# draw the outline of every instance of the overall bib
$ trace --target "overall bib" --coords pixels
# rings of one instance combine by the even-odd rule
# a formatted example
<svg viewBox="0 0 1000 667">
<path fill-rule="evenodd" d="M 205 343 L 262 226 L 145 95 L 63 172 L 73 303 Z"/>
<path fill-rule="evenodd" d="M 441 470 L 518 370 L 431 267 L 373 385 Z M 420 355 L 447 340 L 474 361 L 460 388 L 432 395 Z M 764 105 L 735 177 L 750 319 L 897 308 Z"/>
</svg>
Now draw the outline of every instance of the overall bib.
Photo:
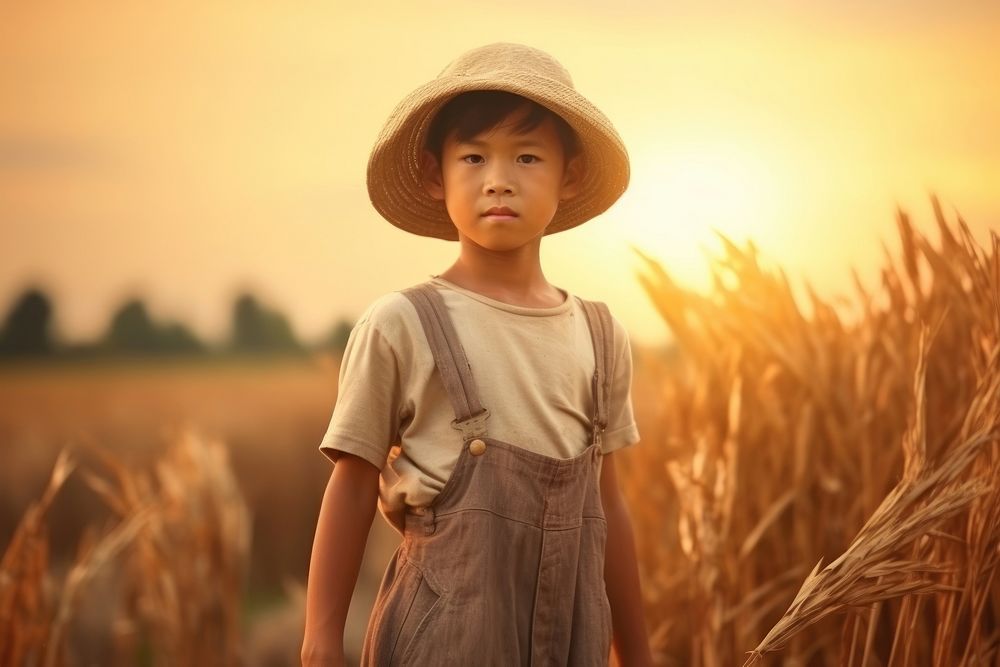
<svg viewBox="0 0 1000 667">
<path fill-rule="evenodd" d="M 566 459 L 545 456 L 487 435 L 488 410 L 482 406 L 467 358 L 440 295 L 430 283 L 423 283 L 402 292 L 413 302 L 456 415 L 453 424 L 465 441 L 454 469 L 442 490 L 427 507 L 409 508 L 404 517 L 403 540 L 387 566 L 365 635 L 361 665 L 412 665 L 440 667 L 480 665 L 525 666 L 608 665 L 612 634 L 611 613 L 603 579 L 607 528 L 599 491 L 601 435 L 607 424 L 613 327 L 606 305 L 581 299 L 591 333 L 595 356 L 592 440 L 580 455 Z"/>
</svg>

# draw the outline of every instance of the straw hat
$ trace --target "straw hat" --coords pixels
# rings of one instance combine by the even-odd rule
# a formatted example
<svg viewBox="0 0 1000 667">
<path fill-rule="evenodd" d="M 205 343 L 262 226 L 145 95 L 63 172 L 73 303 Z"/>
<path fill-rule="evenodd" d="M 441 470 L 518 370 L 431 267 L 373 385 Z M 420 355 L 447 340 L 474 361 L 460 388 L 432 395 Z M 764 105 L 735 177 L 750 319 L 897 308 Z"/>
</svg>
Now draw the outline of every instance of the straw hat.
<svg viewBox="0 0 1000 667">
<path fill-rule="evenodd" d="M 384 126 L 371 152 L 367 173 L 367 185 L 372 204 L 380 214 L 395 226 L 415 234 L 449 240 L 458 240 L 457 232 L 448 215 L 443 202 L 432 199 L 423 187 L 419 159 L 431 121 L 444 104 L 460 93 L 482 90 L 507 91 L 531 99 L 561 116 L 579 136 L 581 154 L 586 163 L 582 188 L 577 196 L 561 203 L 545 234 L 563 231 L 579 225 L 607 210 L 625 192 L 629 179 L 629 159 L 621 138 L 605 115 L 575 90 L 569 73 L 559 62 L 543 51 L 519 44 L 497 43 L 470 50 L 452 62 L 433 80 L 415 90 L 399 103 Z"/>
</svg>

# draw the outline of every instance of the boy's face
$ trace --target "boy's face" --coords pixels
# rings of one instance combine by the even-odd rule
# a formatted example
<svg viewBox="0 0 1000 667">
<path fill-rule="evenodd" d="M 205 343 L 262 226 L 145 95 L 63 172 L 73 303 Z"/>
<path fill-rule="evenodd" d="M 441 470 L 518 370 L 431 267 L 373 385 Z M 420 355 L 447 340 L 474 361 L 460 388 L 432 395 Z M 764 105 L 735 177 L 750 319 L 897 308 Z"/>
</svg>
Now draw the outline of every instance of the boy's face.
<svg viewBox="0 0 1000 667">
<path fill-rule="evenodd" d="M 424 157 L 425 187 L 433 198 L 444 201 L 447 211 L 463 242 L 468 240 L 484 248 L 496 251 L 510 251 L 538 241 L 553 218 L 561 201 L 573 196 L 578 192 L 579 160 L 566 165 L 563 148 L 552 119 L 547 118 L 533 130 L 520 134 L 511 131 L 525 111 L 519 111 L 495 128 L 481 133 L 466 142 L 458 142 L 452 132 L 444 139 L 440 166 L 426 151 Z"/>
</svg>

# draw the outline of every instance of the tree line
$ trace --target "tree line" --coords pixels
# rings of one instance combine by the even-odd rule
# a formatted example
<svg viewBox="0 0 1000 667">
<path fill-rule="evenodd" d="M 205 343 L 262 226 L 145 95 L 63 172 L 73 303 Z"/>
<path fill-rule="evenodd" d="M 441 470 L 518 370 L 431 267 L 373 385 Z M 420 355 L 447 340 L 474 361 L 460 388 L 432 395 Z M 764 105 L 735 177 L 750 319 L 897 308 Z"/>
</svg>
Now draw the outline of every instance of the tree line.
<svg viewBox="0 0 1000 667">
<path fill-rule="evenodd" d="M 0 326 L 0 358 L 16 358 L 144 356 L 277 355 L 295 356 L 323 350 L 342 354 L 353 324 L 345 319 L 338 320 L 320 341 L 307 344 L 299 340 L 286 316 L 248 292 L 240 293 L 232 302 L 228 337 L 220 344 L 211 344 L 202 340 L 184 323 L 173 321 L 161 321 L 154 318 L 141 298 L 129 298 L 113 312 L 103 333 L 96 341 L 85 343 L 71 343 L 61 340 L 54 326 L 55 307 L 52 299 L 42 288 L 32 286 L 26 289 L 13 301 Z"/>
</svg>

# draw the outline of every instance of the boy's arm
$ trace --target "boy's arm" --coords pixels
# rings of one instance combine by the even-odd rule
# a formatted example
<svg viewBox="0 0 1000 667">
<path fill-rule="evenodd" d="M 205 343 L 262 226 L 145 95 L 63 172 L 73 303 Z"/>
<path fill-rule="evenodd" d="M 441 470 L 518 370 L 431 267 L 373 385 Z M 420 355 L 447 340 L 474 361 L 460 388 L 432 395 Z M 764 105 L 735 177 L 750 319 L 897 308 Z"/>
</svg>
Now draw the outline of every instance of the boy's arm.
<svg viewBox="0 0 1000 667">
<path fill-rule="evenodd" d="M 334 467 L 321 504 L 311 557 L 307 584 L 305 634 L 301 652 L 302 665 L 344 665 L 343 635 L 348 609 L 356 583 L 377 503 L 379 470 L 370 463 L 355 455 L 341 453 Z"/>
<path fill-rule="evenodd" d="M 625 667 L 653 665 L 644 617 L 633 531 L 629 514 L 618 485 L 613 453 L 604 454 L 600 483 L 602 502 L 608 528 L 605 561 L 605 582 L 613 619 L 613 644 L 619 663 Z"/>
</svg>

